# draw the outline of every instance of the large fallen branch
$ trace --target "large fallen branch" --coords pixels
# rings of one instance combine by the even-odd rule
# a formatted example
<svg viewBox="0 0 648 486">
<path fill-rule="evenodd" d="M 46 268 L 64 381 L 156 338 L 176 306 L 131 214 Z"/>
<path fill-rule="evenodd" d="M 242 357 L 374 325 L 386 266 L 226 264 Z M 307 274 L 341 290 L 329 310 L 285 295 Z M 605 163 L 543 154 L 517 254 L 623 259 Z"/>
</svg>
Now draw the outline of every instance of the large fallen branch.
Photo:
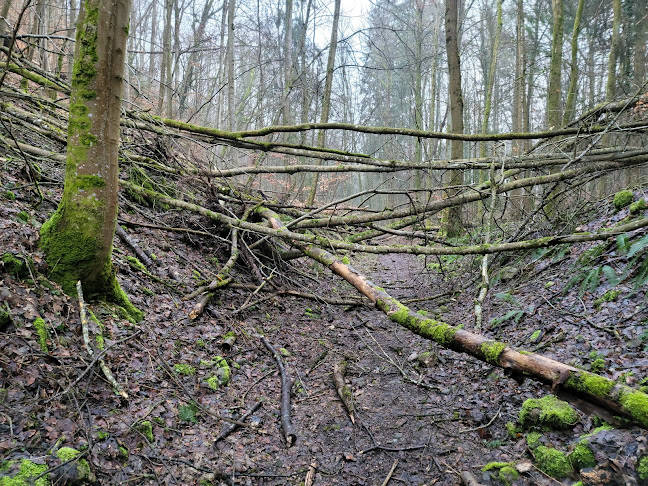
<svg viewBox="0 0 648 486">
<path fill-rule="evenodd" d="M 603 406 L 616 414 L 627 418 L 648 430 L 648 395 L 644 393 L 609 379 L 565 364 L 537 354 L 514 350 L 505 343 L 492 340 L 449 324 L 422 316 L 413 311 L 391 296 L 383 289 L 377 286 L 352 267 L 343 263 L 330 253 L 320 248 L 292 241 L 304 254 L 325 265 L 335 273 L 343 278 L 369 299 L 392 320 L 422 337 L 436 342 L 446 348 L 471 355 L 492 365 L 501 367 L 513 375 L 529 377 L 552 386 L 553 390 L 559 388 L 590 402 Z M 266 209 L 258 211 L 278 231 L 283 225 L 275 213 Z"/>
<path fill-rule="evenodd" d="M 643 218 L 606 230 L 594 233 L 585 233 L 557 236 L 551 236 L 529 240 L 498 244 L 486 245 L 487 244 L 450 247 L 442 246 L 392 245 L 364 245 L 326 238 L 310 234 L 304 234 L 288 230 L 282 226 L 278 228 L 270 228 L 261 224 L 245 221 L 215 212 L 198 205 L 167 196 L 120 179 L 120 185 L 136 193 L 167 204 L 176 207 L 192 211 L 218 222 L 247 231 L 278 237 L 293 243 L 298 242 L 324 246 L 341 250 L 379 254 L 401 253 L 431 255 L 450 255 L 491 254 L 506 251 L 515 251 L 554 246 L 562 244 L 602 240 L 648 226 L 648 218 Z"/>
</svg>

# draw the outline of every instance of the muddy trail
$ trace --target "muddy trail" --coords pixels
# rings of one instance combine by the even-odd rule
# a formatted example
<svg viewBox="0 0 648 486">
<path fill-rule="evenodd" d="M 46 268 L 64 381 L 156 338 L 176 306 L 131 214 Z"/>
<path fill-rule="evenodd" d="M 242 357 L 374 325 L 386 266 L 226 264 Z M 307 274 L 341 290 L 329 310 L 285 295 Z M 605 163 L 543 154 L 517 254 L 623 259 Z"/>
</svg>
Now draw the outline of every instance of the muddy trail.
<svg viewBox="0 0 648 486">
<path fill-rule="evenodd" d="M 55 206 L 55 190 L 36 211 L 30 189 L 14 172 L 3 172 L 5 192 L 0 210 L 0 247 L 4 256 L 0 272 L 1 325 L 0 338 L 0 457 L 11 462 L 0 475 L 14 473 L 21 460 L 28 459 L 48 472 L 54 483 L 63 484 L 75 477 L 79 464 L 56 457 L 60 447 L 74 447 L 90 465 L 90 481 L 99 484 L 204 484 L 294 485 L 460 484 L 460 473 L 467 471 L 485 485 L 503 481 L 496 470 L 482 471 L 492 461 L 519 465 L 517 484 L 573 484 L 577 475 L 556 481 L 535 466 L 525 432 L 514 427 L 524 400 L 549 395 L 549 388 L 527 380 L 520 383 L 490 365 L 437 346 L 392 323 L 325 268 L 307 260 L 268 264 L 269 282 L 263 287 L 247 269 L 235 267 L 236 284 L 219 290 L 198 320 L 187 319 L 195 302 L 182 298 L 215 275 L 223 259 L 208 222 L 172 212 L 154 214 L 125 199 L 122 205 L 131 209 L 120 217 L 130 237 L 155 258 L 156 268 L 143 269 L 123 242 L 115 238 L 114 259 L 122 287 L 147 317 L 135 325 L 114 306 L 89 302 L 91 335 L 102 334 L 103 357 L 129 398 L 118 396 L 84 348 L 77 299 L 66 296 L 49 279 L 37 245 L 38 229 Z M 622 271 L 623 256 L 614 241 L 532 252 L 496 261 L 494 285 L 484 305 L 485 335 L 640 387 L 648 379 L 646 287 L 635 287 L 631 273 L 613 287 L 602 278 L 583 287 L 583 276 L 606 263 Z M 407 255 L 351 256 L 354 265 L 404 303 L 454 325 L 472 326 L 478 259 L 473 257 L 429 259 Z M 647 440 L 644 432 L 631 428 L 610 437 L 597 453 L 601 464 L 619 478 L 635 467 Z M 288 448 L 280 421 L 281 383 L 275 358 L 261 341 L 260 334 L 276 349 L 291 380 L 291 417 L 297 441 Z M 569 451 L 576 439 L 602 423 L 594 414 L 579 412 L 578 420 L 565 432 L 544 431 L 543 443 Z M 353 422 L 339 397 L 331 374 L 343 362 L 353 405 Z M 603 211 L 592 217 L 591 227 L 614 225 L 628 214 Z M 168 226 L 194 228 L 193 232 L 168 230 Z M 594 247 L 596 255 L 583 259 Z"/>
</svg>

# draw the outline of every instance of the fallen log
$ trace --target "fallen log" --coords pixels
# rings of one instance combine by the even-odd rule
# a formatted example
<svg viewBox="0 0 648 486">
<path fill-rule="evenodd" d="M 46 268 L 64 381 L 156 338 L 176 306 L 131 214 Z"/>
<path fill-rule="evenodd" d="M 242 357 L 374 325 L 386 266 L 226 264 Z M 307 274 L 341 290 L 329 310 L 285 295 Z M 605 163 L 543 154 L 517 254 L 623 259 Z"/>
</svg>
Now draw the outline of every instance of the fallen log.
<svg viewBox="0 0 648 486">
<path fill-rule="evenodd" d="M 522 377 L 526 376 L 550 385 L 553 391 L 563 390 L 592 403 L 597 404 L 648 429 L 648 395 L 604 377 L 578 369 L 535 353 L 514 350 L 505 343 L 492 340 L 449 324 L 419 315 L 378 287 L 351 266 L 345 264 L 332 254 L 316 246 L 311 242 L 323 242 L 334 248 L 366 251 L 370 247 L 330 241 L 313 235 L 306 235 L 287 230 L 275 212 L 263 207 L 256 208 L 256 212 L 268 221 L 271 228 L 223 215 L 190 203 L 165 196 L 120 179 L 120 184 L 140 194 L 146 195 L 179 208 L 191 210 L 227 225 L 281 238 L 300 250 L 303 254 L 321 263 L 350 283 L 393 321 L 427 339 L 432 340 L 446 348 L 471 355 L 494 366 L 501 367 L 514 376 Z M 617 227 L 612 230 L 588 235 L 570 235 L 566 237 L 552 237 L 535 240 L 533 245 L 527 244 L 514 248 L 504 244 L 500 245 L 457 248 L 433 248 L 435 254 L 451 254 L 488 253 L 556 244 L 597 240 L 643 227 L 648 226 L 648 217 Z M 410 247 L 378 247 L 376 253 L 387 253 L 391 252 L 414 253 Z"/>
<path fill-rule="evenodd" d="M 500 367 L 513 376 L 531 378 L 551 386 L 553 391 L 560 389 L 610 410 L 620 416 L 625 417 L 643 428 L 648 430 L 648 395 L 642 392 L 599 375 L 576 368 L 538 354 L 513 349 L 503 342 L 496 341 L 437 320 L 427 318 L 413 311 L 373 283 L 351 266 L 343 263 L 334 255 L 313 245 L 284 238 L 308 256 L 326 266 L 332 271 L 343 278 L 369 299 L 392 320 L 422 337 L 436 342 L 445 348 L 471 355 L 494 366 Z M 273 228 L 279 230 L 284 226 L 275 213 L 265 208 L 259 208 L 258 213 L 268 221 Z"/>
</svg>

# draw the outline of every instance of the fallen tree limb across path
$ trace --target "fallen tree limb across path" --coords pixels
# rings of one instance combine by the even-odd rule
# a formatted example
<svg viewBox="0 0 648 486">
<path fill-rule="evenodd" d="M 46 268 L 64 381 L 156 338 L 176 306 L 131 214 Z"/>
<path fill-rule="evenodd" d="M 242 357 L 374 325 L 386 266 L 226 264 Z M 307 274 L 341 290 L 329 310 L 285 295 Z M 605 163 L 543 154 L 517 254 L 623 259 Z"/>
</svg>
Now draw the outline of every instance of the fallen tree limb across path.
<svg viewBox="0 0 648 486">
<path fill-rule="evenodd" d="M 552 392 L 559 388 L 587 401 L 600 405 L 636 423 L 644 429 L 648 429 L 648 395 L 644 393 L 601 376 L 565 364 L 537 354 L 512 349 L 505 343 L 489 339 L 443 322 L 421 316 L 391 296 L 383 289 L 377 286 L 352 267 L 341 262 L 335 255 L 315 246 L 286 239 L 306 255 L 326 266 L 332 271 L 343 278 L 369 299 L 394 322 L 403 326 L 422 337 L 436 342 L 445 348 L 471 355 L 492 365 L 500 367 L 513 375 L 528 377 L 552 386 Z M 261 208 L 256 211 L 267 220 L 273 228 L 280 230 L 283 226 L 275 212 Z"/>
</svg>

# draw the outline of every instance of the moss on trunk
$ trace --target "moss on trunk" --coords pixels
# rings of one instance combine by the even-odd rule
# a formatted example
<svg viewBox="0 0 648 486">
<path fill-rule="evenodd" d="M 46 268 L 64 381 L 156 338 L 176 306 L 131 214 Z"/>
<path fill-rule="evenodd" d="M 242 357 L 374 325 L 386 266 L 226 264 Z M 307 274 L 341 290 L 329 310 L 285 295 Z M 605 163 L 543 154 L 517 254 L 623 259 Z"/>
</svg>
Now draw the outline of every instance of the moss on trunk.
<svg viewBox="0 0 648 486">
<path fill-rule="evenodd" d="M 130 1 L 85 0 L 77 27 L 70 107 L 65 182 L 63 197 L 56 211 L 41 229 L 41 247 L 45 251 L 52 278 L 60 283 L 67 294 L 76 295 L 76 282 L 81 280 L 87 296 L 115 302 L 122 307 L 136 320 L 141 320 L 142 314 L 129 301 L 117 282 L 111 261 L 112 245 L 117 215 L 119 120 L 121 109 L 120 101 Z"/>
</svg>

